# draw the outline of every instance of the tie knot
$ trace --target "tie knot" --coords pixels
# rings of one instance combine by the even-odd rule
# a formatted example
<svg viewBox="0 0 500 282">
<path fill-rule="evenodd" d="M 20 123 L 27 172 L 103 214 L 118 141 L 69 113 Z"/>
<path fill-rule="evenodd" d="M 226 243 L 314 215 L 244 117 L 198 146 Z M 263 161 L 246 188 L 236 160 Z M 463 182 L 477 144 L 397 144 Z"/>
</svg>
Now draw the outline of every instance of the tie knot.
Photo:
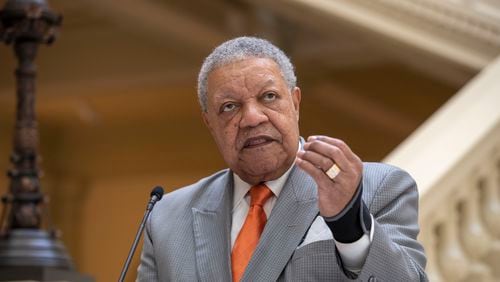
<svg viewBox="0 0 500 282">
<path fill-rule="evenodd" d="M 273 192 L 264 184 L 260 184 L 253 186 L 250 190 L 251 202 L 250 206 L 258 205 L 259 206 L 263 206 L 268 199 L 273 195 Z"/>
</svg>

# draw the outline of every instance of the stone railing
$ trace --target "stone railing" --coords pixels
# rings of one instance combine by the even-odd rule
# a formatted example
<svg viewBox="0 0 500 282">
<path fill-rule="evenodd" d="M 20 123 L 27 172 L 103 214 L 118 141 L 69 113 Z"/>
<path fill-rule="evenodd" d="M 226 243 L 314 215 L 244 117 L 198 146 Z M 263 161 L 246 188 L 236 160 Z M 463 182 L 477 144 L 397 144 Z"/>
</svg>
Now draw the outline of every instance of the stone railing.
<svg viewBox="0 0 500 282">
<path fill-rule="evenodd" d="M 409 171 L 418 182 L 420 197 L 420 219 L 421 233 L 419 239 L 424 244 L 428 260 L 427 272 L 431 281 L 500 281 L 500 56 L 486 68 L 385 159 L 386 162 L 399 166 Z"/>
</svg>

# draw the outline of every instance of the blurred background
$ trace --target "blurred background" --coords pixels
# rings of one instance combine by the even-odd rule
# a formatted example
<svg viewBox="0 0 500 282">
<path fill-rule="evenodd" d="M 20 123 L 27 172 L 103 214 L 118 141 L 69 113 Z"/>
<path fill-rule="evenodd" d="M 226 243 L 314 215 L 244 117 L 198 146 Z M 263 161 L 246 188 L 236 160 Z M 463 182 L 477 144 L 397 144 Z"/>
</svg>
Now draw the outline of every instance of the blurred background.
<svg viewBox="0 0 500 282">
<path fill-rule="evenodd" d="M 142 215 L 152 186 L 161 185 L 168 191 L 184 186 L 225 167 L 210 134 L 203 124 L 196 96 L 196 78 L 203 59 L 221 42 L 237 36 L 248 35 L 266 38 L 284 50 L 294 63 L 302 96 L 300 128 L 302 136 L 322 134 L 343 138 L 364 161 L 386 161 L 399 165 L 425 180 L 422 195 L 440 195 L 442 203 L 455 193 L 468 198 L 473 192 L 456 193 L 457 186 L 450 180 L 449 189 L 434 189 L 468 155 L 479 155 L 474 151 L 483 141 L 492 146 L 484 154 L 490 160 L 492 188 L 485 188 L 493 197 L 492 206 L 500 212 L 497 145 L 500 102 L 500 76 L 497 57 L 500 53 L 500 2 L 493 0 L 447 0 L 437 1 L 352 0 L 271 1 L 251 0 L 202 0 L 196 1 L 138 0 L 49 0 L 51 7 L 65 16 L 60 36 L 51 47 L 41 46 L 38 53 L 37 106 L 43 172 L 42 190 L 50 196 L 50 223 L 62 231 L 62 238 L 80 272 L 91 274 L 99 281 L 116 281 Z M 479 277 L 486 280 L 500 275 L 488 264 L 500 257 L 500 252 L 487 254 L 470 251 L 458 231 L 449 231 L 445 220 L 430 222 L 428 248 L 437 248 L 430 255 L 430 271 L 438 281 Z M 0 171 L 7 172 L 12 144 L 15 102 L 14 70 L 16 66 L 11 45 L 0 46 Z M 438 241 L 443 235 L 448 243 L 456 238 L 461 254 L 448 257 L 452 262 L 467 265 L 477 262 L 480 269 L 450 274 L 439 248 L 449 248 Z M 478 202 L 471 208 L 458 197 L 452 211 L 477 214 Z M 493 223 L 487 237 L 499 247 L 498 224 Z M 455 126 L 457 135 L 446 135 L 441 143 L 431 146 L 447 128 Z M 421 217 L 433 214 L 439 202 L 429 200 Z M 437 126 L 427 120 L 436 112 L 447 116 Z M 127 278 L 134 281 L 139 255 L 139 249 Z M 8 178 L 0 176 L 0 194 L 8 190 Z M 473 113 L 459 110 L 480 102 Z M 446 155 L 456 142 L 467 144 Z M 426 159 L 442 152 L 443 160 Z M 475 131 L 476 121 L 487 127 Z M 447 111 L 454 102 L 461 104 Z M 488 68 L 497 75 L 485 73 Z M 457 93 L 469 96 L 462 99 Z M 405 140 L 398 150 L 392 151 Z"/>
</svg>

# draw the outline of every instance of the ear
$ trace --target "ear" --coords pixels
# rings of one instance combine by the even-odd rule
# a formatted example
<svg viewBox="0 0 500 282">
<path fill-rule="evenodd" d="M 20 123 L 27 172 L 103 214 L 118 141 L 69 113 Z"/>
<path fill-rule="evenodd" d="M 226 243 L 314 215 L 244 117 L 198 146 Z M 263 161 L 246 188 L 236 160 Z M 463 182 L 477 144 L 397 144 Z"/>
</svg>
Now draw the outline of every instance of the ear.
<svg viewBox="0 0 500 282">
<path fill-rule="evenodd" d="M 301 97 L 301 91 L 299 87 L 294 87 L 291 94 L 292 95 L 292 99 L 294 106 L 294 108 L 296 112 L 297 118 L 297 122 L 299 119 L 299 112 Z"/>
<path fill-rule="evenodd" d="M 211 126 L 208 118 L 208 112 L 202 111 L 202 118 L 204 123 L 207 127 L 208 128 L 211 130 Z"/>
</svg>

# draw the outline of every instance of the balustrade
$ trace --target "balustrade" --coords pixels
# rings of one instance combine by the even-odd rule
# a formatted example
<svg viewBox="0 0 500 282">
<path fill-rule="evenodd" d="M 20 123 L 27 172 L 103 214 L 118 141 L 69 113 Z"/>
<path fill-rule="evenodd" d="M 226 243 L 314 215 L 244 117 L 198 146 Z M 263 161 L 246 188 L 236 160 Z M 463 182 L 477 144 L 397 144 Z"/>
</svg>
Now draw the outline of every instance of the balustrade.
<svg viewBox="0 0 500 282">
<path fill-rule="evenodd" d="M 432 211 L 421 211 L 424 216 L 421 220 L 422 232 L 420 239 L 425 247 L 428 260 L 427 271 L 430 281 L 482 281 L 487 282 L 500 281 L 500 153 L 484 154 L 484 158 L 477 158 L 477 163 L 466 162 L 467 170 L 462 167 L 461 171 L 469 171 L 469 173 L 458 176 L 452 174 L 453 181 L 443 181 L 443 183 L 455 183 L 454 187 L 436 187 L 435 196 L 440 198 L 434 207 L 424 205 L 424 208 L 432 208 Z M 500 138 L 495 142 L 489 141 L 490 144 L 500 144 Z M 487 149 L 478 146 L 477 150 L 488 151 Z M 446 191 L 441 194 L 437 189 Z"/>
<path fill-rule="evenodd" d="M 386 158 L 386 162 L 405 168 L 415 177 L 420 190 L 420 221 L 421 233 L 419 239 L 425 247 L 428 263 L 426 270 L 431 281 L 446 282 L 476 281 L 489 282 L 500 281 L 500 94 L 500 56 L 458 93 L 407 140 Z"/>
</svg>

